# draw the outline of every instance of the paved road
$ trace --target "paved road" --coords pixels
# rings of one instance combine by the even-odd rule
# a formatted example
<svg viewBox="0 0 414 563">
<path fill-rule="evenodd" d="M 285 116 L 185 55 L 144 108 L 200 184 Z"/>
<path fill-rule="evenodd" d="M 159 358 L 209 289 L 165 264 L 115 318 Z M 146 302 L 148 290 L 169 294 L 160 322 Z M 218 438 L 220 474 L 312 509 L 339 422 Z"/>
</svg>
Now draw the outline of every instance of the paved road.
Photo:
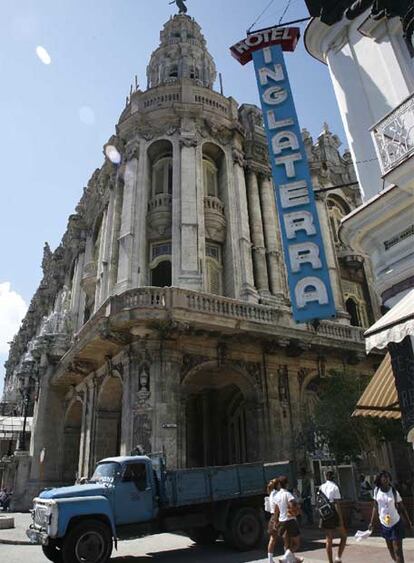
<svg viewBox="0 0 414 563">
<path fill-rule="evenodd" d="M 187 538 L 179 535 L 166 534 L 133 541 L 120 543 L 118 552 L 114 552 L 111 562 L 116 563 L 265 563 L 265 545 L 262 550 L 241 554 L 230 550 L 220 543 L 208 548 L 198 548 Z M 390 559 L 381 540 L 373 539 L 364 544 L 353 544 L 348 546 L 344 559 L 344 563 L 389 563 Z M 36 546 L 22 546 L 0 545 L 0 563 L 48 563 L 40 548 Z M 306 563 L 326 563 L 326 558 L 324 552 L 323 544 L 319 539 L 305 543 L 302 553 L 305 557 Z M 407 546 L 406 557 L 406 563 L 414 562 L 414 542 L 411 538 Z"/>
</svg>

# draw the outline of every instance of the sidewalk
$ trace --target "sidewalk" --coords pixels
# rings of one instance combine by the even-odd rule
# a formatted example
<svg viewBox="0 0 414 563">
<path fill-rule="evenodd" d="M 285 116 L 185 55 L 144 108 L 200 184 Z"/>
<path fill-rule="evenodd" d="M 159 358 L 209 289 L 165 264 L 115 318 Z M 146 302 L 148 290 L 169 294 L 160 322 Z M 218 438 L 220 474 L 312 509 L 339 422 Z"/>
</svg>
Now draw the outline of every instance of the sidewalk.
<svg viewBox="0 0 414 563">
<path fill-rule="evenodd" d="M 10 512 L 4 513 L 0 512 L 0 515 L 4 514 L 5 516 L 9 516 L 14 518 L 15 522 L 15 528 L 9 529 L 0 529 L 0 544 L 19 545 L 31 545 L 25 533 L 31 522 L 31 513 L 14 513 Z"/>
<path fill-rule="evenodd" d="M 246 554 L 242 554 L 226 549 L 224 544 L 205 548 L 198 548 L 185 536 L 173 534 L 165 534 L 161 536 L 146 537 L 132 542 L 120 542 L 117 556 L 143 553 L 151 553 L 157 560 L 164 561 L 175 545 L 180 548 L 180 561 L 193 561 L 195 547 L 199 551 L 201 560 L 206 561 L 214 560 L 221 556 L 226 561 L 257 561 L 264 561 L 265 546 Z M 348 537 L 348 544 L 343 561 L 355 563 L 388 563 L 390 559 L 387 550 L 385 542 L 381 537 L 372 537 L 360 543 L 355 542 L 352 532 Z M 302 531 L 302 546 L 299 554 L 305 557 L 306 563 L 326 563 L 325 547 L 323 535 L 319 529 L 304 527 Z M 0 544 L 17 545 L 31 545 L 26 536 L 25 532 L 31 521 L 31 515 L 27 513 L 7 513 L 15 519 L 15 529 L 0 530 Z M 407 562 L 414 562 L 414 538 L 409 538 L 404 541 L 405 558 Z M 282 552 L 279 544 L 277 553 Z M 168 552 L 163 553 L 166 547 Z M 278 561 L 276 555 L 274 561 Z"/>
</svg>

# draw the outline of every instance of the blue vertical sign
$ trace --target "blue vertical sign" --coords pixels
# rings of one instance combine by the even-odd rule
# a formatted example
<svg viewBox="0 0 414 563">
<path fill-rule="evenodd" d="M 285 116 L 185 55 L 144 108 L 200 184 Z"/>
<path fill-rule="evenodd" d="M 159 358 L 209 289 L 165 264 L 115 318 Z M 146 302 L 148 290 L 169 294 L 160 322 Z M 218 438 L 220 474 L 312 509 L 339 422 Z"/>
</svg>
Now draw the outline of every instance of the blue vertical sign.
<svg viewBox="0 0 414 563">
<path fill-rule="evenodd" d="M 252 53 L 260 95 L 272 169 L 278 211 L 294 319 L 298 322 L 307 322 L 317 319 L 333 318 L 336 313 L 323 242 L 307 159 L 285 64 L 282 46 L 275 45 L 256 50 Z"/>
</svg>

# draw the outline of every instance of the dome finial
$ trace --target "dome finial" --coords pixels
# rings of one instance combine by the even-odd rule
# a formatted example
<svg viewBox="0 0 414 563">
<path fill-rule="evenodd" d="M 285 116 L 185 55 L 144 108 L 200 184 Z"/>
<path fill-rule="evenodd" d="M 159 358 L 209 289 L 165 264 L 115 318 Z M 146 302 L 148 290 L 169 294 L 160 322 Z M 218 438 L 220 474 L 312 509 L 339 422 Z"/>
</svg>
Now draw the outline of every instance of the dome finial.
<svg viewBox="0 0 414 563">
<path fill-rule="evenodd" d="M 188 0 L 174 0 L 170 2 L 170 6 L 171 5 L 175 3 L 179 9 L 179 14 L 186 14 L 188 10 L 187 7 L 184 2 Z"/>
</svg>

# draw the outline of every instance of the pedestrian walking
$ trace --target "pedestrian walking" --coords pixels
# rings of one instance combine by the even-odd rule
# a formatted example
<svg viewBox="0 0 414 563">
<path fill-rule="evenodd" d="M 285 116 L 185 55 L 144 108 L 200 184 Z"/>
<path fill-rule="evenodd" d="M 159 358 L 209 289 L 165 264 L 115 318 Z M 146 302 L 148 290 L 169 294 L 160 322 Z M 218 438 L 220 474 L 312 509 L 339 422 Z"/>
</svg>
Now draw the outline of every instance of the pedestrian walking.
<svg viewBox="0 0 414 563">
<path fill-rule="evenodd" d="M 329 563 L 341 563 L 343 554 L 346 546 L 347 535 L 339 502 L 341 499 L 341 494 L 338 486 L 334 481 L 334 471 L 327 471 L 325 483 L 320 486 L 316 496 L 316 504 L 320 517 L 320 528 L 325 532 L 326 540 L 326 550 Z M 337 556 L 333 560 L 333 541 L 334 535 L 340 536 L 340 543 Z"/>
<path fill-rule="evenodd" d="M 285 555 L 279 560 L 284 562 L 301 563 L 304 559 L 295 555 L 299 549 L 300 545 L 300 530 L 296 518 L 300 512 L 299 506 L 292 493 L 287 490 L 288 484 L 288 478 L 284 476 L 278 477 L 278 489 L 273 498 L 273 502 L 278 506 L 279 512 L 279 517 L 278 534 L 284 538 Z"/>
<path fill-rule="evenodd" d="M 301 468 L 301 476 L 302 482 L 301 491 L 302 507 L 303 511 L 306 516 L 308 525 L 313 525 L 314 523 L 313 513 L 312 498 L 312 492 L 311 481 L 308 475 L 306 468 Z"/>
<path fill-rule="evenodd" d="M 275 500 L 276 494 L 280 487 L 278 478 L 277 478 L 270 481 L 267 487 L 268 503 L 267 510 L 271 513 L 271 517 L 269 521 L 268 528 L 269 537 L 268 550 L 268 563 L 274 563 L 273 555 L 277 542 L 279 535 L 278 531 L 279 521 L 279 508 Z"/>
<path fill-rule="evenodd" d="M 375 479 L 374 500 L 374 504 L 369 529 L 372 530 L 375 518 L 379 516 L 382 537 L 385 539 L 392 560 L 398 563 L 404 563 L 403 544 L 403 540 L 405 536 L 404 526 L 401 516 L 405 518 L 407 525 L 411 528 L 413 527 L 412 523 L 398 491 L 392 485 L 392 478 L 388 471 L 383 470 Z"/>
<path fill-rule="evenodd" d="M 366 479 L 365 475 L 361 474 L 359 479 L 360 483 L 359 490 L 359 499 L 364 501 L 373 499 L 372 498 L 372 488 L 370 484 Z"/>
</svg>

